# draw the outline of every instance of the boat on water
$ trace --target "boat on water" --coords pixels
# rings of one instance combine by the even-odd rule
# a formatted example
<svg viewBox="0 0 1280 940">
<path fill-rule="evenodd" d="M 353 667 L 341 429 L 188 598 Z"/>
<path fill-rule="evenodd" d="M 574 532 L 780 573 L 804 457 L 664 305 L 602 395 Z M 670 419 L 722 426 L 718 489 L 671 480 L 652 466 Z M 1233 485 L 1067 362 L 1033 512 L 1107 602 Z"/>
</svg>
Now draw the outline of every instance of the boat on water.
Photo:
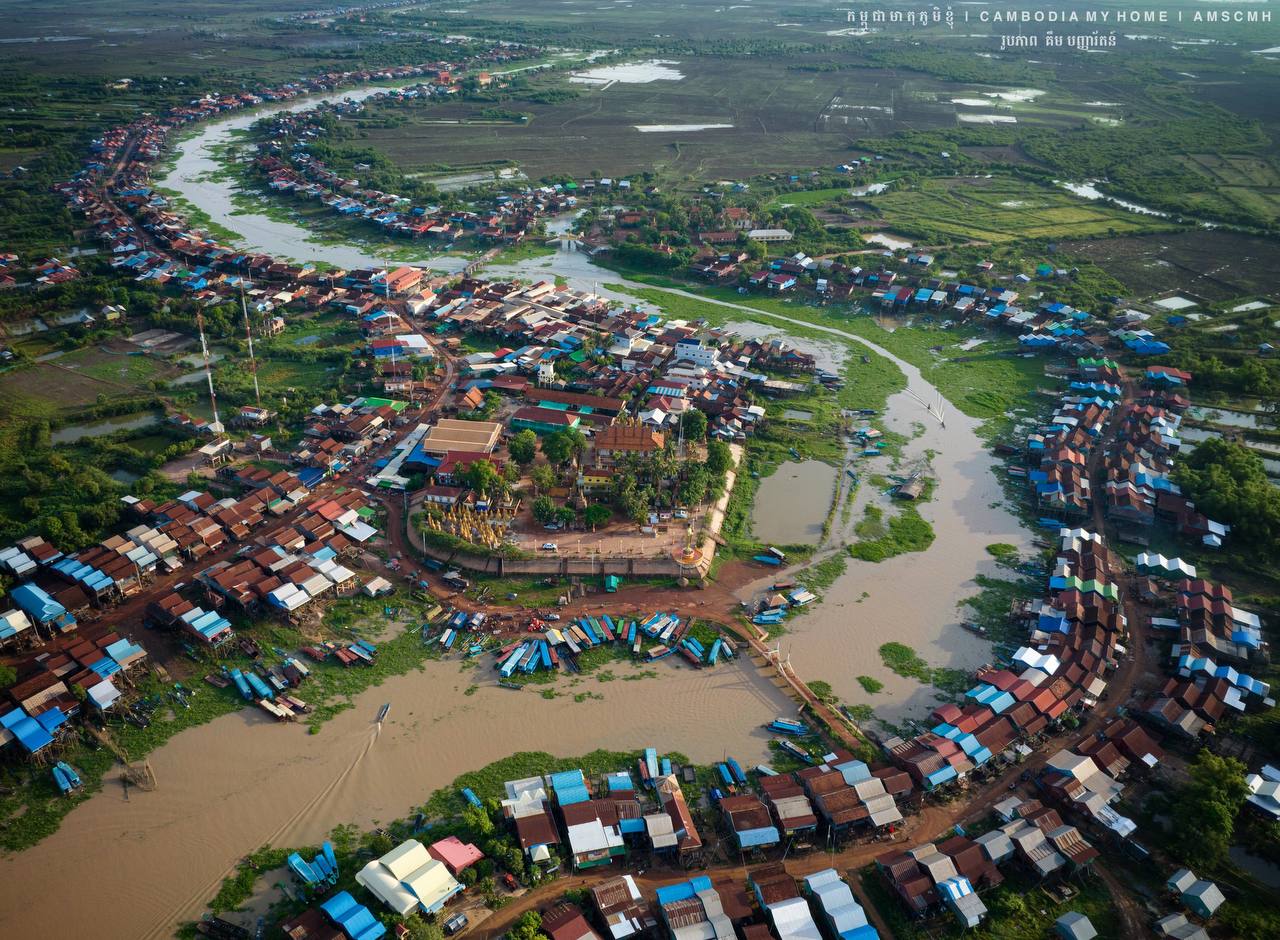
<svg viewBox="0 0 1280 940">
<path fill-rule="evenodd" d="M 82 782 L 77 772 L 67 762 L 59 761 L 53 766 L 52 771 L 55 781 L 63 795 L 68 795 L 82 786 Z"/>
<path fill-rule="evenodd" d="M 377 717 L 377 723 L 382 723 L 387 716 L 392 705 L 388 702 L 383 705 L 380 710 Z"/>
<path fill-rule="evenodd" d="M 971 622 L 963 622 L 959 625 L 965 630 L 980 636 L 986 636 L 986 630 L 984 626 Z"/>
</svg>

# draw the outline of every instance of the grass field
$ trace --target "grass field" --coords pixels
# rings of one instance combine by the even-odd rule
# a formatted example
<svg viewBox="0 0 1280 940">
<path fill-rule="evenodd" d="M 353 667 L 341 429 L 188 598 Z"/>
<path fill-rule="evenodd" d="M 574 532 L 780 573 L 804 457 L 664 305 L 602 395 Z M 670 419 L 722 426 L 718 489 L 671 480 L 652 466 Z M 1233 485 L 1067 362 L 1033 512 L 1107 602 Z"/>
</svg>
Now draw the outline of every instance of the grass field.
<svg viewBox="0 0 1280 940">
<path fill-rule="evenodd" d="M 885 193 L 864 198 L 891 230 L 935 244 L 940 240 L 998 243 L 1030 238 L 1084 238 L 1110 234 L 1133 234 L 1164 226 L 1158 220 L 1083 200 L 1070 194 L 1022 180 L 999 178 L 946 178 L 925 180 L 913 189 L 896 186 Z"/>
<path fill-rule="evenodd" d="M 96 348 L 85 348 L 70 352 L 55 359 L 12 370 L 0 375 L 0 412 L 27 418 L 48 416 L 96 403 L 100 395 L 108 399 L 133 396 L 148 391 L 147 384 L 153 380 L 162 380 L 175 374 L 178 370 L 151 357 L 114 354 Z"/>
</svg>

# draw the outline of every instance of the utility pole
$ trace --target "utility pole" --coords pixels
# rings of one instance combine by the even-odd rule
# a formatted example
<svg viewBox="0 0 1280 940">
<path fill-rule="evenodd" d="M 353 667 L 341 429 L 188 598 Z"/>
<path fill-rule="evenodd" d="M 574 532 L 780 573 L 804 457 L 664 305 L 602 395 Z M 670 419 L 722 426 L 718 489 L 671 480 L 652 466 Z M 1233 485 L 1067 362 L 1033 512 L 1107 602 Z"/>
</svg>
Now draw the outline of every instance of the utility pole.
<svg viewBox="0 0 1280 940">
<path fill-rule="evenodd" d="M 240 291 L 241 306 L 249 352 L 251 373 L 253 378 L 256 405 L 261 409 L 261 402 L 257 368 L 249 316 L 248 316 L 243 283 L 242 280 Z"/>
<path fill-rule="evenodd" d="M 203 326 L 203 311 L 197 310 L 197 324 L 201 343 L 203 359 L 210 397 L 215 433 L 221 433 L 223 429 L 219 418 L 207 344 Z"/>
</svg>

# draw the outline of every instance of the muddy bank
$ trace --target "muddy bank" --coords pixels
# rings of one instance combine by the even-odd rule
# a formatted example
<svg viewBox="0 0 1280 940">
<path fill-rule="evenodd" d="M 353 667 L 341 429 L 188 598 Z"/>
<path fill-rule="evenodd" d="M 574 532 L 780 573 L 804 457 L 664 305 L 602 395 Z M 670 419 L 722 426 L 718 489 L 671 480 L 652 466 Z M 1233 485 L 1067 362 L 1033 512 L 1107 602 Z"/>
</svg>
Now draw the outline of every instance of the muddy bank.
<svg viewBox="0 0 1280 940">
<path fill-rule="evenodd" d="M 356 707 L 327 723 L 319 735 L 307 735 L 305 728 L 270 724 L 261 712 L 246 710 L 181 734 L 150 757 L 160 789 L 125 799 L 113 776 L 99 794 L 73 811 L 56 834 L 31 850 L 0 862 L 0 936 L 44 936 L 55 916 L 58 936 L 172 937 L 174 924 L 198 915 L 236 861 L 262 844 L 291 845 L 318 841 L 337 824 L 351 822 L 366 826 L 401 816 L 459 775 L 520 750 L 543 750 L 568 757 L 598 748 L 680 750 L 696 761 L 721 760 L 726 749 L 746 764 L 767 759 L 767 736 L 761 726 L 777 714 L 794 714 L 795 706 L 748 662 L 696 672 L 671 662 L 657 665 L 658 677 L 624 682 L 632 667 L 616 666 L 617 680 L 603 683 L 589 677 L 551 701 L 541 698 L 536 687 L 514 692 L 495 687 L 488 671 L 474 695 L 462 694 L 474 678 L 455 661 L 429 663 L 425 671 L 394 679 L 357 697 Z M 48 898 L 67 884 L 77 888 L 55 911 L 31 897 Z M 372 721 L 383 701 L 393 702 L 392 714 L 379 734 Z M 571 696 L 582 691 L 603 697 L 576 703 Z"/>
</svg>

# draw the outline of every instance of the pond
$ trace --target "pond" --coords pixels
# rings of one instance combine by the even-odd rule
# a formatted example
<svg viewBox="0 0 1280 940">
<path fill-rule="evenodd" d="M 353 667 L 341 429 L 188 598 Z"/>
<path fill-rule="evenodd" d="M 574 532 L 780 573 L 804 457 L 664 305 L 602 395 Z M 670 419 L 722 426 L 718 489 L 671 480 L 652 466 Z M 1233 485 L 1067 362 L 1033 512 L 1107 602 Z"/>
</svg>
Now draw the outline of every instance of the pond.
<svg viewBox="0 0 1280 940">
<path fill-rule="evenodd" d="M 1211 424 L 1252 429 L 1267 426 L 1261 423 L 1274 416 L 1268 414 L 1208 406 L 1188 408 L 1187 416 L 1194 420 Z"/>
<path fill-rule="evenodd" d="M 123 430 L 137 430 L 158 424 L 160 420 L 160 412 L 152 411 L 138 414 L 122 415 L 95 421 L 65 426 L 51 433 L 51 443 L 56 444 L 71 444 L 86 438 L 110 434 Z"/>
<path fill-rule="evenodd" d="M 761 481 L 756 494 L 752 518 L 752 530 L 756 537 L 765 542 L 784 544 L 817 543 L 821 540 L 823 524 L 830 506 L 838 469 L 815 459 L 799 462 L 792 461 L 780 465 L 774 473 Z"/>
<path fill-rule="evenodd" d="M 1272 888 L 1280 888 L 1280 867 L 1269 860 L 1253 853 L 1241 846 L 1234 845 L 1229 848 L 1228 854 L 1231 861 L 1240 868 L 1265 886 Z"/>
<path fill-rule="evenodd" d="M 884 233 L 878 233 L 868 236 L 864 239 L 867 243 L 880 245 L 891 250 L 907 250 L 913 247 L 911 242 L 904 239 L 894 237 Z"/>
</svg>

